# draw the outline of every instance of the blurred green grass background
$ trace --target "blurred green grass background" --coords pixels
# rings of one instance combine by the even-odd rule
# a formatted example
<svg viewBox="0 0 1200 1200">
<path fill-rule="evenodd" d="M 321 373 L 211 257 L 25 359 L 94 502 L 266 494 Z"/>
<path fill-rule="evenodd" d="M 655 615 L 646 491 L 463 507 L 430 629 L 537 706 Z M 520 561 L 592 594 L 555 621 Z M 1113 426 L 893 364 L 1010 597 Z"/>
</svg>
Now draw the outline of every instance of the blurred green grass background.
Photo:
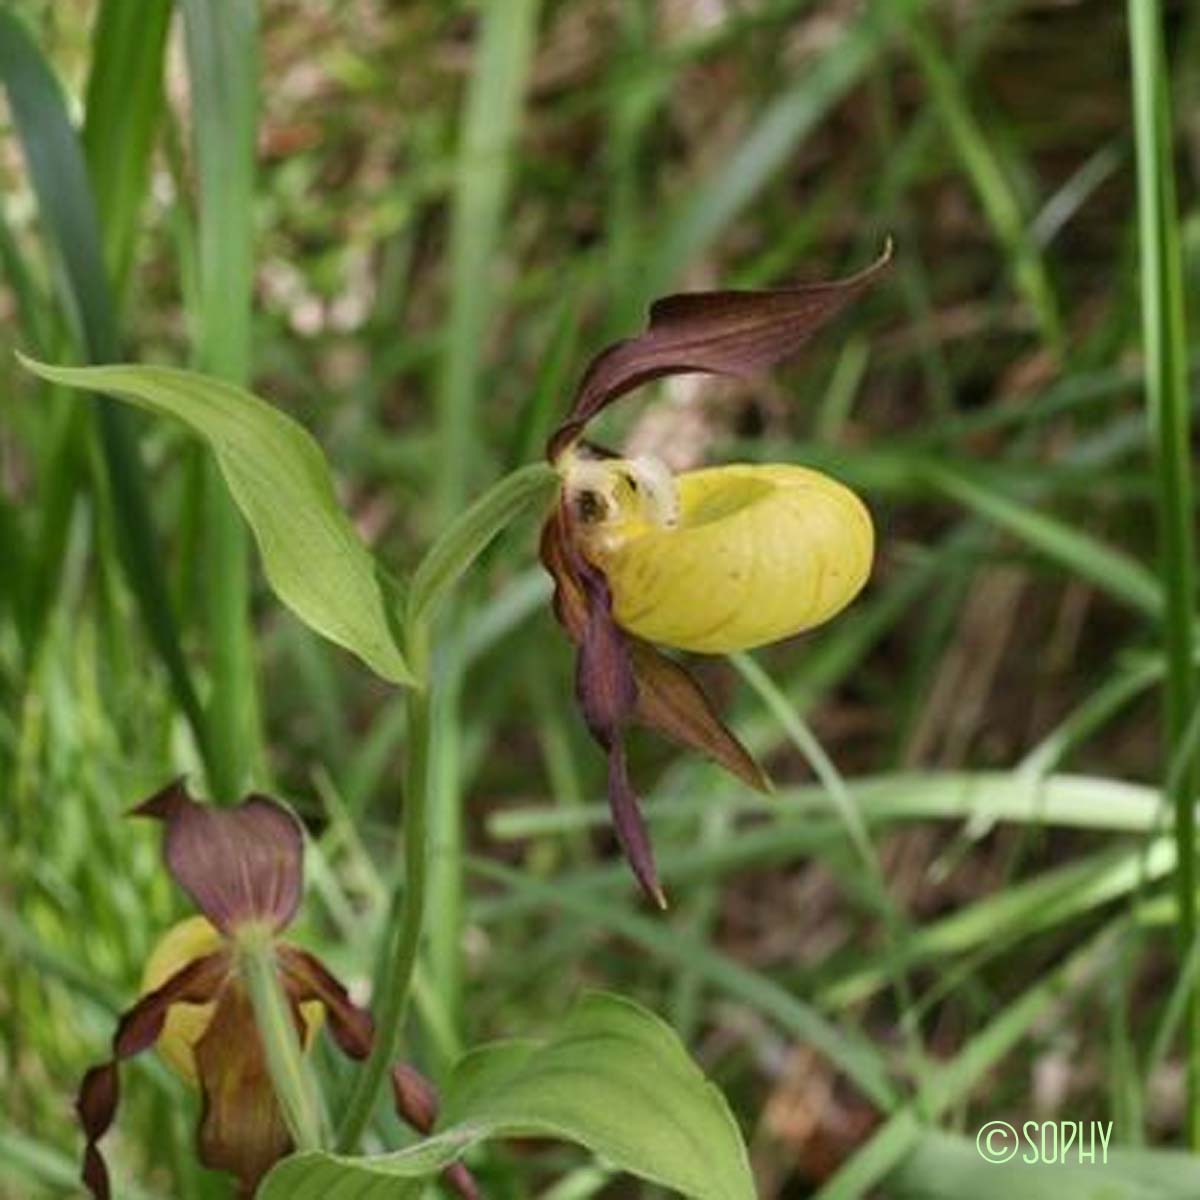
<svg viewBox="0 0 1200 1200">
<path fill-rule="evenodd" d="M 404 730 L 403 702 L 272 601 L 202 452 L 180 429 L 91 409 L 20 374 L 10 354 L 191 364 L 250 383 L 317 434 L 361 531 L 405 572 L 451 514 L 506 470 L 537 455 L 589 353 L 640 326 L 649 300 L 670 289 L 800 283 L 857 268 L 895 238 L 891 276 L 791 365 L 756 385 L 675 379 L 605 421 L 607 438 L 686 466 L 736 458 L 813 463 L 857 487 L 876 515 L 880 557 L 869 592 L 835 625 L 704 677 L 782 787 L 775 800 L 751 799 L 710 767 L 634 742 L 672 911 L 664 921 L 644 911 L 605 829 L 602 766 L 570 704 L 570 656 L 549 615 L 531 525 L 490 551 L 442 627 L 432 919 L 411 1033 L 416 1055 L 435 1076 L 475 1040 L 538 1031 L 588 983 L 628 991 L 669 1018 L 735 1106 L 764 1197 L 1082 1195 L 1107 1182 L 1121 1196 L 1198 1195 L 1193 1161 L 1136 1154 L 1193 1142 L 1195 903 L 1190 850 L 1195 720 L 1191 345 L 1178 311 L 1197 278 L 1200 24 L 1192 7 L 1159 6 L 1098 1 L 506 0 L 502 3 L 271 3 L 140 0 L 18 0 L 3 15 L 0 262 L 0 1197 L 74 1195 L 73 1089 L 135 991 L 148 948 L 183 907 L 158 865 L 158 833 L 120 815 L 173 774 L 209 767 L 213 794 L 234 795 L 248 778 L 294 803 L 313 831 L 306 938 L 365 994 L 393 880 Z M 130 1196 L 221 1197 L 226 1184 L 190 1164 L 192 1098 L 150 1061 L 131 1069 L 112 1153 Z M 973 1131 L 992 1118 L 1112 1120 L 1127 1172 L 1036 1181 L 976 1159 Z M 493 1148 L 479 1166 L 489 1196 L 629 1194 L 633 1188 L 569 1152 Z M 54 105 L 81 131 L 85 175 L 71 176 Z M 18 63 L 21 32 L 54 78 Z M 378 1144 L 399 1145 L 400 1130 L 380 1119 Z"/>
</svg>

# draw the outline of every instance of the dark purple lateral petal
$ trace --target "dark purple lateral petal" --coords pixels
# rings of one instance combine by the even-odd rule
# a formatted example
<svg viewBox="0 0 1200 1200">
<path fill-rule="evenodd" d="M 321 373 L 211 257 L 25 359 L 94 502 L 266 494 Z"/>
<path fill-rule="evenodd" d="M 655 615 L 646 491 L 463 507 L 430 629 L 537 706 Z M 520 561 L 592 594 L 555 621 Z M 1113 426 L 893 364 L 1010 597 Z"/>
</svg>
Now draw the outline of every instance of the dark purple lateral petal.
<svg viewBox="0 0 1200 1200">
<path fill-rule="evenodd" d="M 556 618 L 573 642 L 580 643 L 587 621 L 587 600 L 581 584 L 571 564 L 573 558 L 578 558 L 567 549 L 567 519 L 562 502 L 553 509 L 543 526 L 539 547 L 539 558 L 554 583 L 553 608 Z"/>
<path fill-rule="evenodd" d="M 433 1132 L 439 1108 L 439 1098 L 435 1086 L 411 1065 L 402 1063 L 392 1067 L 391 1078 L 395 1108 L 400 1118 L 425 1137 Z M 479 1200 L 480 1193 L 472 1175 L 463 1163 L 455 1162 L 443 1170 L 442 1178 L 464 1200 Z"/>
<path fill-rule="evenodd" d="M 462 1200 L 481 1200 L 482 1195 L 469 1169 L 462 1162 L 454 1162 L 442 1171 L 442 1178 Z"/>
<path fill-rule="evenodd" d="M 587 597 L 587 616 L 577 657 L 576 686 L 578 699 L 586 722 L 595 739 L 607 750 L 618 741 L 636 706 L 637 689 L 626 637 L 613 618 L 611 593 L 603 573 L 585 563 L 581 578 Z"/>
<path fill-rule="evenodd" d="M 608 796 L 615 832 L 632 871 L 646 894 L 663 911 L 668 907 L 665 895 L 658 880 L 652 848 L 640 809 L 637 796 L 629 782 L 623 743 L 618 739 L 608 751 Z"/>
<path fill-rule="evenodd" d="M 685 668 L 640 639 L 630 637 L 629 642 L 637 688 L 636 719 L 679 744 L 704 754 L 751 787 L 764 792 L 773 791 L 769 778 L 742 743 L 721 720 L 700 685 Z"/>
<path fill-rule="evenodd" d="M 116 1062 L 110 1061 L 89 1069 L 82 1082 L 76 1102 L 76 1111 L 87 1141 L 85 1148 L 81 1179 L 90 1194 L 98 1200 L 109 1200 L 110 1190 L 106 1165 L 97 1145 L 98 1141 L 112 1124 L 119 1101 L 119 1080 Z"/>
<path fill-rule="evenodd" d="M 121 1016 L 113 1041 L 113 1053 L 116 1060 L 129 1058 L 151 1047 L 161 1034 L 170 1007 L 177 1003 L 200 1004 L 210 1002 L 220 991 L 231 970 L 232 959 L 230 950 L 223 948 L 213 953 L 193 960 L 165 981 L 160 987 L 144 996 Z"/>
<path fill-rule="evenodd" d="M 391 1071 L 391 1081 L 395 1109 L 400 1118 L 422 1135 L 427 1136 L 433 1131 L 440 1105 L 437 1089 L 426 1077 L 409 1064 L 401 1063 L 394 1066 Z"/>
<path fill-rule="evenodd" d="M 291 922 L 298 905 L 303 885 L 303 832 L 297 819 L 279 803 L 263 795 L 252 795 L 235 807 L 219 808 L 196 803 L 188 794 L 181 780 L 177 780 L 133 810 L 135 814 L 159 818 L 165 822 L 164 857 L 172 876 L 220 931 L 228 936 L 241 924 L 260 921 L 276 934 Z"/>
<path fill-rule="evenodd" d="M 694 372 L 743 377 L 754 375 L 795 354 L 811 335 L 872 284 L 891 259 L 890 241 L 880 259 L 864 270 L 848 278 L 783 289 L 756 291 L 716 291 L 671 295 L 651 305 L 649 326 L 643 333 L 609 346 L 591 361 L 579 385 L 572 411 L 548 442 L 547 455 L 551 463 L 578 437 L 588 422 L 612 402 L 638 386 L 667 375 Z"/>
<path fill-rule="evenodd" d="M 365 1059 L 369 1053 L 374 1035 L 373 1019 L 370 1013 L 352 1002 L 346 989 L 315 956 L 297 947 L 285 944 L 277 947 L 276 951 L 284 986 L 294 1005 L 317 999 L 324 1006 L 333 1037 L 346 1055 L 357 1060 Z"/>
<path fill-rule="evenodd" d="M 576 693 L 588 730 L 608 755 L 608 796 L 618 841 L 640 885 L 659 908 L 666 908 L 665 896 L 658 882 L 649 840 L 628 775 L 624 750 L 624 732 L 638 705 L 638 691 L 628 639 L 613 618 L 611 592 L 603 572 L 586 561 L 576 549 L 568 527 L 560 543 L 566 565 L 579 585 L 586 612 L 580 636 L 576 667 Z M 562 514 L 565 524 L 570 515 Z"/>
<path fill-rule="evenodd" d="M 173 975 L 160 987 L 144 996 L 121 1016 L 112 1044 L 113 1057 L 110 1061 L 90 1069 L 83 1079 L 76 1102 L 76 1110 L 86 1141 L 81 1178 L 95 1200 L 108 1200 L 110 1193 L 107 1170 L 97 1144 L 113 1123 L 119 1098 L 118 1063 L 151 1047 L 161 1033 L 169 1008 L 176 1003 L 207 1003 L 219 994 L 230 970 L 229 952 L 222 951 L 194 960 Z"/>
</svg>

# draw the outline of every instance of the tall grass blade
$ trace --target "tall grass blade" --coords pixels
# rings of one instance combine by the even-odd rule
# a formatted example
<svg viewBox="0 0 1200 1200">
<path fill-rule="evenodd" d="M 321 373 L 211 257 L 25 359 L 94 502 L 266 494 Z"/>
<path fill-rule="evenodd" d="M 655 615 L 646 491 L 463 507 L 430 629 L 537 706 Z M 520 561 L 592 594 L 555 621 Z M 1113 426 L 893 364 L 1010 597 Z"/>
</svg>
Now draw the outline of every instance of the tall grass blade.
<svg viewBox="0 0 1200 1200">
<path fill-rule="evenodd" d="M 1102 543 L 1095 537 L 991 488 L 955 468 L 930 460 L 921 467 L 922 477 L 933 487 L 966 508 L 996 524 L 1029 545 L 1033 550 L 1073 575 L 1089 580 L 1099 589 L 1148 616 L 1157 617 L 1163 609 L 1163 587 L 1153 572 L 1131 557 Z"/>
<path fill-rule="evenodd" d="M 983 1076 L 1065 997 L 1081 990 L 1111 961 L 1118 922 L 1110 923 L 1058 966 L 1052 969 L 1008 1005 L 921 1089 L 912 1107 L 900 1109 L 857 1151 L 816 1194 L 816 1200 L 850 1200 L 867 1194 L 914 1150 L 927 1125 L 952 1105 L 962 1102 Z"/>
<path fill-rule="evenodd" d="M 1186 336 L 1180 240 L 1175 194 L 1167 68 L 1162 45 L 1162 15 L 1158 0 L 1129 0 L 1128 12 L 1132 73 L 1132 94 L 1137 163 L 1142 322 L 1146 368 L 1146 399 L 1154 441 L 1159 565 L 1165 597 L 1161 634 L 1168 667 L 1164 697 L 1166 748 L 1162 761 L 1168 762 L 1181 742 L 1197 698 L 1196 670 L 1192 657 L 1196 589 L 1194 560 L 1195 544 Z M 1186 961 L 1197 934 L 1195 795 L 1200 774 L 1194 766 L 1173 783 L 1169 799 L 1174 807 L 1178 865 L 1179 941 L 1181 957 Z M 1200 1150 L 1200 990 L 1192 990 L 1185 1022 L 1188 1100 L 1187 1127 L 1191 1148 Z"/>
<path fill-rule="evenodd" d="M 92 66 L 87 85 L 82 138 L 103 236 L 104 255 L 114 294 L 122 297 L 132 260 L 140 212 L 149 181 L 152 153 L 163 111 L 163 60 L 172 7 L 170 0 L 104 0 L 97 14 L 93 38 Z"/>
<path fill-rule="evenodd" d="M 439 392 L 439 430 L 438 513 L 443 522 L 456 514 L 467 496 L 475 462 L 479 375 L 492 307 L 495 252 L 501 240 L 502 222 L 511 180 L 515 142 L 541 0 L 511 0 L 506 4 L 485 6 L 475 64 L 466 101 L 456 172 L 450 255 L 450 308 Z"/>
<path fill-rule="evenodd" d="M 450 309 L 438 391 L 438 460 L 435 510 L 442 525 L 456 517 L 468 497 L 478 452 L 480 369 L 491 315 L 496 249 L 500 245 L 527 76 L 533 53 L 540 0 L 512 0 L 483 7 L 474 68 L 467 93 L 457 157 L 450 244 Z M 462 918 L 462 829 L 458 703 L 461 670 L 457 656 L 451 656 L 433 706 L 434 736 L 431 769 L 435 797 L 431 807 L 430 835 L 433 858 L 430 880 L 430 910 L 439 915 L 430 932 L 431 983 L 457 1028 L 461 1002 L 460 969 Z"/>
<path fill-rule="evenodd" d="M 958 77 L 921 21 L 910 21 L 905 26 L 908 41 L 920 65 L 937 110 L 989 222 L 1009 258 L 1016 287 L 1031 308 L 1043 339 L 1053 348 L 1061 349 L 1062 333 L 1057 301 L 1045 264 L 1032 237 L 1025 214 L 961 88 Z"/>
<path fill-rule="evenodd" d="M 22 333 L 36 353 L 44 353 L 48 343 L 48 333 L 45 303 L 21 248 L 14 237 L 5 214 L 0 208 L 0 273 L 13 297 Z"/>
<path fill-rule="evenodd" d="M 716 239 L 794 155 L 797 146 L 862 77 L 887 43 L 889 20 L 904 20 L 921 7 L 921 0 L 876 0 L 861 17 L 857 17 L 798 80 L 770 104 L 727 159 L 717 164 L 709 178 L 691 189 L 687 198 L 669 212 L 649 244 L 652 248 L 641 275 L 640 307 L 677 284 L 680 271 Z"/>
<path fill-rule="evenodd" d="M 194 155 L 199 189 L 196 275 L 200 294 L 193 314 L 196 364 L 202 369 L 236 384 L 247 384 L 250 370 L 252 315 L 253 212 L 258 75 L 258 6 L 255 0 L 181 0 L 192 107 Z M 246 532 L 213 464 L 206 471 L 204 555 L 213 685 L 207 713 L 216 775 L 209 780 L 216 797 L 232 801 L 244 788 L 261 755 L 258 704 L 249 623 L 249 556 Z"/>
<path fill-rule="evenodd" d="M 99 229 L 84 157 L 68 116 L 59 84 L 22 25 L 11 12 L 0 10 L 0 77 L 7 92 L 14 122 L 23 147 L 48 246 L 55 261 L 63 306 L 71 318 L 81 356 L 94 362 L 110 361 L 119 351 L 114 306 L 107 284 Z M 99 429 L 111 490 L 123 568 L 150 638 L 167 671 L 177 699 L 204 754 L 208 745 L 200 705 L 183 657 L 150 519 L 145 478 L 129 421 L 111 401 L 100 400 Z M 48 562 L 42 575 L 57 574 L 59 562 Z M 45 579 L 39 593 L 49 596 L 55 588 Z"/>
</svg>

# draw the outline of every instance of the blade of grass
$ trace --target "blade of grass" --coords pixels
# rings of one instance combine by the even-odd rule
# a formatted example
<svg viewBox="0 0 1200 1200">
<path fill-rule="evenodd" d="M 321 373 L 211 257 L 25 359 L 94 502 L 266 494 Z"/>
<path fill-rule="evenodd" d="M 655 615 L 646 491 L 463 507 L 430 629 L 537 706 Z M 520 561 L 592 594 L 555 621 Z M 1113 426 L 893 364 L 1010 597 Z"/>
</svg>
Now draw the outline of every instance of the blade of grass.
<svg viewBox="0 0 1200 1200">
<path fill-rule="evenodd" d="M 818 740 L 769 675 L 746 653 L 731 655 L 731 662 L 780 724 L 791 742 L 808 763 L 824 788 L 866 873 L 872 897 L 883 920 L 887 970 L 899 1010 L 912 1074 L 919 1082 L 924 1076 L 928 1067 L 912 990 L 904 968 L 910 935 L 903 915 L 891 901 L 886 880 L 867 827 L 842 776 Z"/>
<path fill-rule="evenodd" d="M 604 254 L 604 289 L 607 312 L 606 338 L 616 338 L 642 315 L 635 306 L 631 312 L 623 304 L 632 298 L 635 305 L 643 255 L 641 239 L 648 209 L 644 198 L 643 142 L 650 124 L 669 89 L 672 76 L 649 69 L 630 69 L 630 64 L 649 64 L 655 62 L 654 26 L 649 5 L 627 4 L 620 7 L 620 40 L 612 59 L 610 104 L 605 114 L 607 131 L 604 152 L 604 174 L 607 184 Z"/>
<path fill-rule="evenodd" d="M 570 374 L 575 366 L 575 355 L 579 332 L 579 302 L 575 296 L 567 296 L 561 300 L 554 315 L 535 377 L 516 425 L 508 456 L 509 470 L 514 470 L 542 454 L 544 446 L 558 419 L 558 409 L 567 390 Z"/>
<path fill-rule="evenodd" d="M 199 193 L 196 273 L 200 291 L 193 314 L 196 365 L 201 369 L 240 385 L 248 384 L 251 359 L 253 216 L 258 73 L 258 6 L 255 0 L 181 0 L 192 110 L 192 134 Z M 215 798 L 230 801 L 239 796 L 261 763 L 259 712 L 248 611 L 250 582 L 248 534 L 213 462 L 205 465 L 204 548 L 212 677 L 207 719 L 214 753 L 210 781 Z"/>
<path fill-rule="evenodd" d="M 903 21 L 922 6 L 919 0 L 876 0 L 863 16 L 854 18 L 845 30 L 792 86 L 771 102 L 727 159 L 717 164 L 707 179 L 689 188 L 687 198 L 672 208 L 648 243 L 651 249 L 638 281 L 640 289 L 630 307 L 643 308 L 651 299 L 675 285 L 682 269 L 713 242 L 795 154 L 798 143 L 817 127 L 839 101 L 862 78 L 886 43 L 889 20 Z"/>
<path fill-rule="evenodd" d="M 1058 774 L 1036 779 L 1011 771 L 894 772 L 846 781 L 857 809 L 867 822 L 927 818 L 972 821 L 979 829 L 1003 821 L 1136 833 L 1154 828 L 1161 797 L 1160 789 L 1097 776 Z M 772 814 L 782 821 L 812 821 L 814 814 L 828 810 L 828 798 L 822 785 L 780 789 L 771 797 L 757 797 L 742 791 L 720 792 L 699 800 L 683 791 L 663 788 L 643 806 L 648 821 L 701 813 L 715 806 L 726 806 L 748 814 Z M 503 840 L 560 833 L 605 825 L 609 818 L 605 803 L 591 803 L 576 809 L 546 808 L 516 808 L 494 814 L 487 825 L 490 836 Z"/>
<path fill-rule="evenodd" d="M 513 0 L 509 3 L 484 7 L 475 63 L 465 103 L 453 201 L 450 256 L 451 298 L 438 398 L 439 448 L 437 482 L 437 512 L 442 523 L 456 516 L 469 492 L 477 452 L 478 418 L 476 410 L 483 350 L 493 309 L 494 267 L 510 185 L 526 78 L 532 56 L 540 0 Z"/>
<path fill-rule="evenodd" d="M 712 985 L 771 1017 L 792 1035 L 809 1042 L 842 1070 L 873 1102 L 887 1111 L 898 1102 L 884 1063 L 870 1042 L 836 1027 L 809 1005 L 770 979 L 745 968 L 711 948 L 682 936 L 678 930 L 615 905 L 565 888 L 537 882 L 516 871 L 489 862 L 471 860 L 472 871 L 537 899 L 546 908 L 558 908 L 581 919 L 586 926 L 604 928 L 651 953 L 656 958 L 694 971 Z"/>
<path fill-rule="evenodd" d="M 1200 937 L 1187 951 L 1151 1042 L 1145 1073 L 1145 1078 L 1153 1078 L 1163 1062 L 1186 1014 L 1190 997 L 1196 986 L 1197 973 L 1200 968 Z M 1200 707 L 1193 711 L 1188 724 L 1180 739 L 1170 765 L 1167 780 L 1166 796 L 1168 798 L 1194 768 L 1200 746 Z"/>
<path fill-rule="evenodd" d="M 921 1091 L 913 1106 L 898 1110 L 824 1185 L 816 1195 L 816 1200 L 853 1200 L 866 1194 L 912 1151 L 930 1121 L 938 1117 L 950 1106 L 965 1099 L 977 1082 L 1035 1026 L 1052 1008 L 1090 983 L 1110 956 L 1122 921 L 1109 924 L 1057 967 L 1049 970 L 969 1041 L 957 1056 L 936 1073 Z"/>
<path fill-rule="evenodd" d="M 45 234 L 58 266 L 58 281 L 64 309 L 71 316 L 81 357 L 97 363 L 113 359 L 118 351 L 118 339 L 114 308 L 107 285 L 95 209 L 82 151 L 68 118 L 59 84 L 20 22 L 9 11 L 0 11 L 0 70 L 15 125 L 23 147 Z M 166 669 L 177 699 L 207 764 L 211 755 L 200 703 L 184 660 L 163 572 L 155 549 L 157 541 L 149 513 L 146 482 L 130 422 L 112 401 L 99 397 L 99 432 L 110 485 L 123 569 L 151 641 Z M 40 595 L 52 595 L 62 556 L 42 566 Z"/>
<path fill-rule="evenodd" d="M 904 965 L 951 956 L 981 947 L 989 958 L 1010 948 L 1015 942 L 1067 922 L 1137 891 L 1146 881 L 1168 877 L 1175 867 L 1175 849 L 1168 839 L 1157 839 L 1144 848 L 1098 854 L 1040 873 L 1025 881 L 1010 883 L 1001 892 L 984 897 L 914 931 L 902 950 Z M 840 1009 L 859 1002 L 889 982 L 889 971 L 875 965 L 868 965 L 846 974 L 821 992 L 822 1005 Z"/>
<path fill-rule="evenodd" d="M 28 344 L 38 353 L 44 352 L 49 343 L 48 316 L 45 303 L 24 255 L 13 234 L 4 211 L 0 208 L 0 271 L 14 299 L 21 329 Z"/>
<path fill-rule="evenodd" d="M 171 0 L 104 0 L 98 11 L 92 38 L 91 70 L 87 84 L 82 141 L 93 186 L 104 245 L 104 255 L 114 295 L 122 297 L 132 260 L 140 210 L 147 191 L 152 153 L 163 110 L 162 74 L 166 37 L 172 10 Z"/>
<path fill-rule="evenodd" d="M 371 1051 L 346 1100 L 337 1128 L 337 1146 L 343 1154 L 355 1149 L 374 1112 L 385 1076 L 398 1054 L 411 988 L 420 952 L 425 905 L 428 898 L 427 880 L 432 858 L 427 829 L 431 791 L 428 771 L 432 729 L 429 692 L 413 688 L 407 692 L 408 736 L 405 793 L 403 902 L 399 893 L 393 893 L 391 909 L 396 916 L 386 934 L 377 972 L 376 1032 Z M 450 1029 L 456 1041 L 457 1028 Z"/>
<path fill-rule="evenodd" d="M 998 525 L 1028 544 L 1040 554 L 1063 567 L 1070 573 L 1087 579 L 1100 589 L 1148 616 L 1158 617 L 1163 607 L 1163 588 L 1155 575 L 1136 560 L 1103 544 L 1090 535 L 980 483 L 954 468 L 930 460 L 920 467 L 922 478 L 938 491 Z"/>
<path fill-rule="evenodd" d="M 1181 742 L 1197 697 L 1196 672 L 1192 657 L 1195 592 L 1195 514 L 1191 478 L 1190 408 L 1187 381 L 1187 349 L 1180 241 L 1176 206 L 1167 68 L 1162 43 L 1162 15 L 1158 0 L 1129 0 L 1128 11 L 1137 171 L 1143 336 L 1146 361 L 1146 397 L 1155 454 L 1159 566 L 1165 597 L 1161 631 L 1167 663 L 1164 698 L 1167 762 Z M 1200 774 L 1193 765 L 1171 788 L 1178 856 L 1179 948 L 1185 962 L 1197 936 L 1195 795 Z M 1200 989 L 1192 989 L 1185 1022 L 1188 1139 L 1192 1149 L 1200 1149 Z"/>
<path fill-rule="evenodd" d="M 450 239 L 450 303 L 437 398 L 438 446 L 435 511 L 442 527 L 457 517 L 468 496 L 478 453 L 480 371 L 493 306 L 494 270 L 512 173 L 526 81 L 533 54 L 540 0 L 512 0 L 482 9 L 476 60 L 464 104 L 460 145 L 457 156 Z M 459 701 L 461 686 L 461 657 L 455 654 L 443 659 L 432 714 L 433 733 L 430 770 L 433 783 L 430 828 L 432 860 L 429 885 L 429 909 L 438 914 L 429 939 L 431 985 L 457 1031 L 461 1027 L 462 875 L 462 814 Z M 456 614 L 450 608 L 443 623 L 453 628 Z"/>
<path fill-rule="evenodd" d="M 1106 724 L 1119 711 L 1139 695 L 1162 679 L 1165 668 L 1162 659 L 1147 657 L 1121 664 L 1109 675 L 1032 748 L 1027 751 L 1015 768 L 1018 773 L 1032 777 L 1044 776 L 1057 767 L 1073 749 L 1082 744 Z"/>
<path fill-rule="evenodd" d="M 1046 267 L 1030 234 L 1020 204 L 960 87 L 959 78 L 920 19 L 915 19 L 904 22 L 905 36 L 919 64 L 939 114 L 991 226 L 1010 259 L 1015 284 L 1033 312 L 1043 339 L 1051 349 L 1062 351 L 1062 330 L 1056 297 Z"/>
<path fill-rule="evenodd" d="M 85 162 L 58 80 L 23 25 L 10 11 L 0 11 L 0 75 L 6 88 L 14 125 L 22 146 L 46 239 L 56 268 L 56 281 L 63 308 L 80 344 L 95 362 L 116 356 L 118 345 L 116 320 L 105 273 L 98 220 Z"/>
</svg>

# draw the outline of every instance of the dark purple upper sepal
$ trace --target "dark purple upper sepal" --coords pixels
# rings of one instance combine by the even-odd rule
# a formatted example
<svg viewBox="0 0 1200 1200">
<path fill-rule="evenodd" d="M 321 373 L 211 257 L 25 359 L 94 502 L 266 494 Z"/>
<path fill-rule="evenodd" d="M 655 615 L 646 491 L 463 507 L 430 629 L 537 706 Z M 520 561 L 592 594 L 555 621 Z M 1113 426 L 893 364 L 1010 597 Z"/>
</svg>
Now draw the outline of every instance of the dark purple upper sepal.
<svg viewBox="0 0 1200 1200">
<path fill-rule="evenodd" d="M 649 327 L 641 334 L 608 346 L 591 361 L 579 385 L 572 410 L 547 443 L 547 457 L 552 463 L 578 438 L 589 421 L 612 402 L 638 386 L 667 375 L 697 372 L 740 377 L 751 376 L 791 356 L 818 330 L 871 284 L 891 259 L 890 241 L 880 258 L 866 269 L 848 278 L 783 289 L 755 291 L 720 291 L 676 294 L 659 300 L 651 306 Z"/>
<path fill-rule="evenodd" d="M 267 796 L 253 795 L 234 807 L 219 808 L 194 802 L 179 779 L 133 810 L 136 814 L 155 817 L 165 821 L 164 858 L 173 877 L 221 933 L 231 935 L 240 924 L 260 923 L 276 934 L 290 923 L 298 906 L 303 886 L 303 835 L 299 822 L 288 810 Z"/>
</svg>

